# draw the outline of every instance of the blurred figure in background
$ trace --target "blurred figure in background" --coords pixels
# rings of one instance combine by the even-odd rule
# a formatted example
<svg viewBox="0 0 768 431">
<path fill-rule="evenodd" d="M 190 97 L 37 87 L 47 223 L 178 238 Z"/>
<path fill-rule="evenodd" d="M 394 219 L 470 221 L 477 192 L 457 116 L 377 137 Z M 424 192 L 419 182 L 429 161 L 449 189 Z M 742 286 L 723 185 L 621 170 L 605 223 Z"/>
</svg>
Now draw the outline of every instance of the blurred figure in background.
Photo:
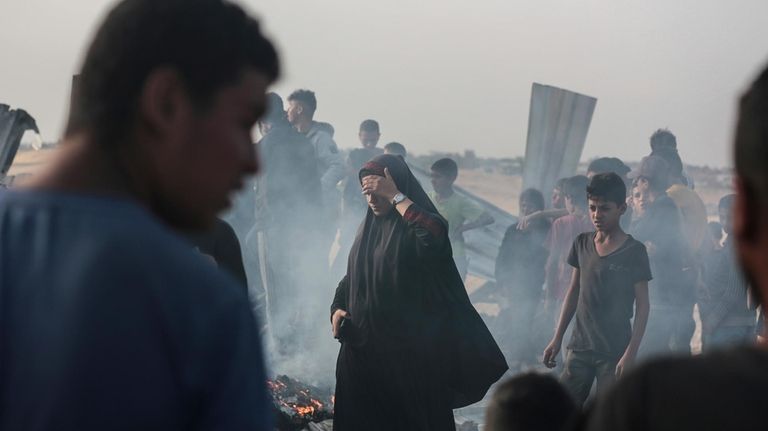
<svg viewBox="0 0 768 431">
<path fill-rule="evenodd" d="M 719 249 L 722 245 L 724 233 L 723 230 L 723 226 L 720 222 L 712 221 L 708 223 L 710 235 L 709 239 L 714 249 Z"/>
<path fill-rule="evenodd" d="M 509 379 L 497 386 L 486 410 L 484 431 L 565 431 L 576 430 L 581 420 L 581 410 L 573 401 L 571 397 L 556 379 L 548 375 L 529 373 L 516 376 Z"/>
<path fill-rule="evenodd" d="M 583 233 L 594 231 L 594 227 L 589 218 L 588 210 L 587 189 L 590 180 L 585 176 L 575 176 L 568 179 L 563 185 L 563 191 L 565 206 L 568 214 L 555 220 L 544 244 L 549 253 L 545 275 L 546 285 L 544 302 L 546 313 L 551 317 L 550 324 L 555 323 L 566 292 L 570 285 L 573 269 L 566 262 L 568 254 L 577 236 Z"/>
<path fill-rule="evenodd" d="M 516 224 L 508 228 L 502 241 L 495 264 L 495 277 L 501 293 L 501 309 L 497 318 L 500 344 L 512 371 L 516 371 L 538 362 L 536 358 L 537 351 L 532 344 L 533 325 L 535 312 L 541 300 L 544 281 L 544 272 L 548 254 L 543 244 L 549 232 L 550 224 L 546 219 L 540 219 L 530 223 L 526 230 L 518 230 Z M 542 193 L 534 189 L 527 189 L 521 195 L 519 201 L 520 215 L 524 216 L 543 209 L 545 204 Z"/>
<path fill-rule="evenodd" d="M 458 166 L 454 160 L 446 158 L 435 161 L 431 167 L 431 177 L 434 190 L 430 196 L 441 215 L 448 221 L 449 235 L 454 258 L 462 280 L 466 277 L 469 264 L 465 249 L 464 232 L 491 224 L 495 221 L 492 216 L 476 203 L 456 193 L 452 187 L 458 176 Z"/>
<path fill-rule="evenodd" d="M 666 161 L 668 169 L 668 185 L 666 193 L 679 209 L 683 222 L 682 227 L 684 236 L 688 243 L 689 249 L 695 254 L 700 253 L 707 234 L 707 212 L 703 201 L 695 191 L 687 186 L 687 182 L 683 174 L 683 165 L 677 149 L 665 146 L 661 146 L 654 150 L 653 155 Z"/>
<path fill-rule="evenodd" d="M 552 209 L 565 209 L 565 199 L 564 188 L 568 178 L 560 178 L 556 183 L 551 194 L 550 205 Z"/>
<path fill-rule="evenodd" d="M 384 150 L 385 154 L 397 155 L 402 157 L 404 160 L 407 156 L 407 151 L 405 147 L 401 143 L 397 142 L 390 142 L 384 146 Z"/>
<path fill-rule="evenodd" d="M 651 314 L 644 341 L 640 351 L 640 357 L 644 359 L 651 357 L 675 353 L 690 354 L 690 341 L 696 328 L 693 318 L 693 305 L 695 301 L 695 287 L 696 275 L 691 268 L 691 253 L 683 234 L 681 217 L 678 208 L 666 193 L 669 182 L 669 169 L 667 163 L 658 156 L 647 156 L 642 160 L 638 169 L 629 174 L 634 182 L 634 193 L 633 200 L 636 216 L 630 232 L 636 239 L 644 243 L 648 251 L 654 278 L 649 284 L 650 292 Z"/>
<path fill-rule="evenodd" d="M 314 121 L 314 116 L 317 109 L 317 101 L 315 93 L 309 90 L 299 89 L 288 95 L 287 119 L 296 130 L 308 138 L 314 149 L 318 173 L 320 178 L 322 206 L 315 213 L 315 225 L 324 231 L 322 238 L 325 250 L 325 264 L 327 269 L 330 250 L 331 246 L 335 240 L 338 226 L 338 220 L 341 198 L 336 184 L 346 176 L 346 166 L 343 159 L 333 138 L 333 128 L 328 124 Z"/>
<path fill-rule="evenodd" d="M 367 210 L 367 203 L 360 190 L 358 175 L 359 171 L 366 162 L 383 153 L 382 149 L 377 147 L 381 135 L 379 123 L 371 119 L 367 119 L 360 124 L 358 136 L 360 147 L 351 150 L 346 161 L 347 175 L 343 184 L 342 204 L 338 238 L 339 249 L 333 264 L 333 276 L 337 279 L 342 277 L 346 267 L 346 261 L 351 244 Z"/>
<path fill-rule="evenodd" d="M 754 342 L 756 337 L 756 303 L 749 295 L 747 283 L 738 264 L 733 236 L 732 214 L 735 195 L 726 195 L 719 202 L 720 221 L 726 236 L 722 248 L 714 251 L 707 257 L 704 267 L 704 279 L 705 293 L 699 302 L 702 324 L 702 348 L 705 352 L 727 347 Z"/>
<path fill-rule="evenodd" d="M 250 280 L 259 276 L 265 293 L 266 317 L 275 350 L 278 354 L 293 354 L 307 348 L 302 342 L 302 335 L 319 325 L 323 314 L 317 311 L 324 295 L 322 276 L 326 275 L 327 250 L 321 236 L 323 232 L 314 217 L 323 204 L 314 148 L 307 137 L 294 129 L 287 120 L 280 95 L 269 93 L 267 114 L 259 121 L 263 137 L 256 145 L 266 168 L 256 182 L 257 221 L 246 239 L 246 257 L 251 264 L 248 268 Z M 256 280 L 251 280 L 254 287 Z"/>
</svg>

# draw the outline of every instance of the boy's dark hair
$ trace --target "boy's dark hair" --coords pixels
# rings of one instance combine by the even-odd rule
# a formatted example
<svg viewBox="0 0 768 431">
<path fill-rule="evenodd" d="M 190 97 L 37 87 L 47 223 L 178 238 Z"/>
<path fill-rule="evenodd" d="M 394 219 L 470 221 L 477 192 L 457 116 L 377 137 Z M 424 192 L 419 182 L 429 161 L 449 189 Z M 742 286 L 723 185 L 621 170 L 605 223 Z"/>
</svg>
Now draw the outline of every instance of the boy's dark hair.
<svg viewBox="0 0 768 431">
<path fill-rule="evenodd" d="M 565 185 L 568 182 L 569 178 L 561 178 L 557 180 L 555 184 L 554 189 L 559 190 L 564 193 Z"/>
<path fill-rule="evenodd" d="M 670 148 L 677 149 L 676 137 L 670 130 L 666 129 L 658 129 L 651 135 L 650 140 L 650 144 L 652 151 L 656 151 L 659 148 L 665 147 Z"/>
<path fill-rule="evenodd" d="M 380 133 L 380 129 L 379 124 L 378 122 L 372 119 L 365 119 L 360 125 L 359 131 L 362 132 L 376 133 Z"/>
<path fill-rule="evenodd" d="M 597 174 L 611 172 L 618 174 L 620 177 L 625 178 L 631 169 L 619 159 L 614 157 L 603 157 L 593 160 L 589 165 L 587 171 Z"/>
<path fill-rule="evenodd" d="M 298 89 L 289 95 L 287 100 L 301 103 L 308 112 L 307 114 L 311 117 L 313 116 L 317 108 L 317 101 L 315 93 L 313 91 L 304 89 Z"/>
<path fill-rule="evenodd" d="M 575 403 L 558 381 L 551 376 L 532 373 L 527 373 L 512 378 L 502 383 L 495 391 L 487 409 L 485 431 L 525 431 L 529 430 L 544 431 L 555 431 L 567 429 L 578 422 L 579 411 Z"/>
<path fill-rule="evenodd" d="M 123 141 L 131 134 L 130 128 L 136 116 L 139 95 L 147 77 L 152 71 L 162 67 L 170 67 L 179 74 L 189 95 L 201 109 L 207 108 L 217 91 L 225 86 L 237 83 L 246 69 L 252 68 L 264 73 L 271 82 L 279 76 L 279 64 L 277 54 L 271 42 L 262 35 L 258 22 L 251 18 L 238 6 L 222 0 L 124 0 L 111 10 L 97 31 L 86 53 L 77 84 L 77 97 L 74 97 L 65 134 L 70 135 L 87 129 L 96 141 L 110 146 Z"/>
<path fill-rule="evenodd" d="M 719 202 L 718 207 L 719 210 L 726 210 L 730 211 L 733 207 L 735 202 L 736 195 L 734 194 L 729 194 L 722 197 Z"/>
<path fill-rule="evenodd" d="M 627 190 L 624 181 L 616 173 L 611 172 L 607 173 L 603 173 L 593 176 L 587 189 L 587 195 L 589 199 L 603 199 L 609 202 L 613 202 L 620 206 L 626 203 Z"/>
<path fill-rule="evenodd" d="M 432 170 L 446 176 L 450 178 L 456 179 L 458 175 L 458 167 L 455 161 L 449 158 L 444 158 L 438 160 L 432 164 L 431 169 Z"/>
<path fill-rule="evenodd" d="M 747 199 L 755 208 L 768 206 L 768 172 L 765 167 L 768 166 L 768 67 L 762 71 L 746 93 L 740 99 L 734 151 L 735 169 L 748 194 Z"/>
<path fill-rule="evenodd" d="M 404 146 L 398 142 L 390 142 L 384 146 L 384 150 L 389 153 L 399 155 L 404 158 L 407 156 L 407 152 Z"/>
<path fill-rule="evenodd" d="M 538 210 L 543 210 L 545 207 L 545 203 L 543 195 L 538 189 L 530 188 L 523 191 L 519 199 L 521 203 L 524 200 L 531 202 Z"/>
<path fill-rule="evenodd" d="M 586 176 L 580 175 L 569 177 L 564 185 L 563 192 L 567 197 L 570 197 L 572 204 L 580 208 L 584 209 L 588 207 L 587 188 L 589 184 L 589 180 Z"/>
<path fill-rule="evenodd" d="M 263 122 L 276 123 L 282 123 L 287 121 L 282 98 L 276 93 L 270 91 L 267 95 L 266 111 L 262 119 Z"/>
</svg>

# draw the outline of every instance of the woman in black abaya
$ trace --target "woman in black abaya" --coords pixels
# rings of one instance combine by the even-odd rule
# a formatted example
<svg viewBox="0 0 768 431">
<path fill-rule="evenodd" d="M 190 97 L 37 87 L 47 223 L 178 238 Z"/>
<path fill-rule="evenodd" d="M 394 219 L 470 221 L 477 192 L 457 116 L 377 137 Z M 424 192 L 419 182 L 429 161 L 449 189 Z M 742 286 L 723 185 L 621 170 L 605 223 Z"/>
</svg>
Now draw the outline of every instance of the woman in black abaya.
<svg viewBox="0 0 768 431">
<path fill-rule="evenodd" d="M 508 369 L 503 356 L 482 320 L 471 304 L 453 260 L 446 224 L 403 160 L 398 156 L 381 155 L 365 165 L 359 177 L 370 207 L 349 254 L 347 274 L 338 286 L 331 310 L 331 318 L 334 334 L 341 342 L 336 374 L 337 379 L 334 429 L 338 431 L 387 430 L 441 431 L 455 429 L 452 409 L 480 401 L 490 386 Z"/>
</svg>

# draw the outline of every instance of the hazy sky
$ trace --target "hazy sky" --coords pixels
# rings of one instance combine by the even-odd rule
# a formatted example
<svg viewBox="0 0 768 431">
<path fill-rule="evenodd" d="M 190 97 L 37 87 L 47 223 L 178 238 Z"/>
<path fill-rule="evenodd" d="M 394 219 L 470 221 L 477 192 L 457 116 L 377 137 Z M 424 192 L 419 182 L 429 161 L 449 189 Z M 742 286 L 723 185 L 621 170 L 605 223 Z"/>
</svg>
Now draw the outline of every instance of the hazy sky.
<svg viewBox="0 0 768 431">
<path fill-rule="evenodd" d="M 599 98 L 583 158 L 605 155 L 637 160 L 649 151 L 648 138 L 657 127 L 668 127 L 677 134 L 681 155 L 688 164 L 730 165 L 729 147 L 737 95 L 768 59 L 768 0 L 646 0 L 642 2 L 617 0 L 385 0 L 249 0 L 241 2 L 262 17 L 265 28 L 280 47 L 285 73 L 275 90 L 285 95 L 297 87 L 314 89 L 319 99 L 317 118 L 335 125 L 337 142 L 342 147 L 355 146 L 358 123 L 365 118 L 376 118 L 382 125 L 383 141 L 398 140 L 412 152 L 476 150 L 480 156 L 516 156 L 524 154 L 531 83 L 536 82 L 562 87 Z M 0 5 L 0 44 L 3 57 L 0 69 L 0 102 L 24 108 L 36 117 L 45 140 L 55 140 L 62 132 L 71 79 L 95 25 L 111 2 L 95 0 L 1 0 Z"/>
</svg>

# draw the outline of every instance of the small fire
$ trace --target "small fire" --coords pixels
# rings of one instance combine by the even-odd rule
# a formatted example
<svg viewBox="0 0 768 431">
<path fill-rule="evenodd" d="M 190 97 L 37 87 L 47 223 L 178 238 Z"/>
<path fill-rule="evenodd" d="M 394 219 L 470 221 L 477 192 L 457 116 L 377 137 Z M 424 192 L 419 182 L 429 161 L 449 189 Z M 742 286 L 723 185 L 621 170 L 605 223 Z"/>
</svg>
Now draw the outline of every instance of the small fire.
<svg viewBox="0 0 768 431">
<path fill-rule="evenodd" d="M 301 423 L 322 420 L 332 417 L 334 398 L 330 397 L 322 402 L 315 393 L 322 393 L 319 389 L 310 387 L 286 376 L 279 376 L 274 380 L 268 380 L 267 385 L 277 409 L 294 423 Z"/>
</svg>

